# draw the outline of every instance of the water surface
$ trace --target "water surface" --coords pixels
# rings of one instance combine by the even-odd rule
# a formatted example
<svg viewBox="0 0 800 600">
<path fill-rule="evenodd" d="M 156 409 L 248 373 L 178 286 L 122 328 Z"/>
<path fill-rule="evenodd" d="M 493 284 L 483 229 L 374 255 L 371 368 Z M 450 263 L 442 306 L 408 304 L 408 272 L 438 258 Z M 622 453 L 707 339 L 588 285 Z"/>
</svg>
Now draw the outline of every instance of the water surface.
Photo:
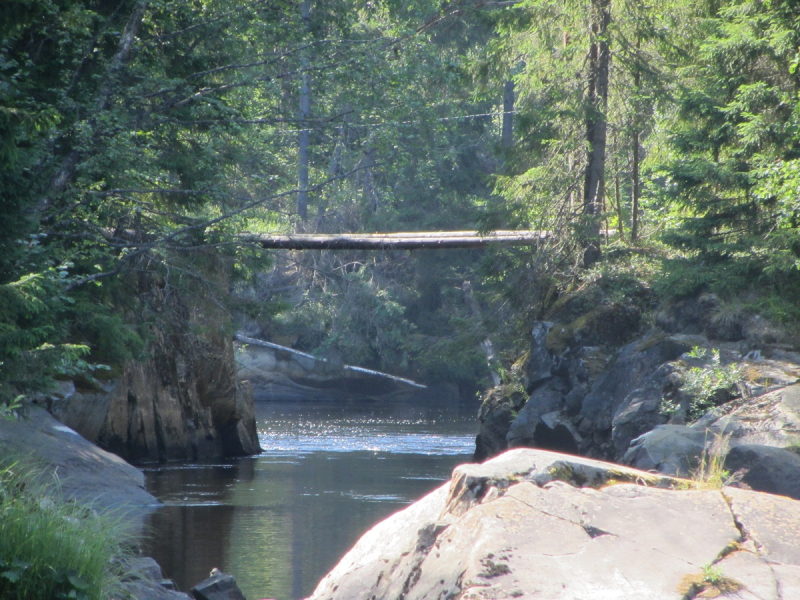
<svg viewBox="0 0 800 600">
<path fill-rule="evenodd" d="M 264 598 L 293 599 L 308 596 L 319 581 L 366 530 L 389 515 L 425 495 L 449 477 L 454 465 L 468 461 L 474 449 L 476 407 L 459 402 L 439 403 L 406 401 L 374 404 L 360 402 L 328 403 L 257 404 L 257 415 L 260 443 L 266 452 L 258 457 L 202 463 L 167 464 L 145 470 L 148 490 L 167 505 L 149 518 L 152 535 L 143 551 L 154 557 L 183 591 L 205 578 L 214 566 L 234 575 L 248 600 Z"/>
</svg>

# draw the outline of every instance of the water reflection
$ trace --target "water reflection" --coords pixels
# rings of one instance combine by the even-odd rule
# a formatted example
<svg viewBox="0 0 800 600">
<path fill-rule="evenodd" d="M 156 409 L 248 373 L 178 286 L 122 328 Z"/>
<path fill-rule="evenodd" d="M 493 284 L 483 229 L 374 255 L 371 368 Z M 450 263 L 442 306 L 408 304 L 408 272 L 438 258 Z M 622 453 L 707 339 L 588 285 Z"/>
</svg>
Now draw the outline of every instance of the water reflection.
<svg viewBox="0 0 800 600">
<path fill-rule="evenodd" d="M 428 404 L 405 403 L 392 406 L 351 405 L 339 407 L 323 404 L 258 405 L 259 434 L 265 453 L 260 457 L 211 463 L 166 465 L 146 470 L 148 489 L 168 506 L 153 514 L 149 522 L 154 533 L 146 549 L 184 591 L 206 577 L 214 566 L 235 575 L 246 597 L 288 599 L 307 596 L 347 549 L 372 525 L 427 493 L 448 478 L 454 466 L 469 459 L 474 447 L 475 407 L 459 405 L 435 408 Z"/>
</svg>

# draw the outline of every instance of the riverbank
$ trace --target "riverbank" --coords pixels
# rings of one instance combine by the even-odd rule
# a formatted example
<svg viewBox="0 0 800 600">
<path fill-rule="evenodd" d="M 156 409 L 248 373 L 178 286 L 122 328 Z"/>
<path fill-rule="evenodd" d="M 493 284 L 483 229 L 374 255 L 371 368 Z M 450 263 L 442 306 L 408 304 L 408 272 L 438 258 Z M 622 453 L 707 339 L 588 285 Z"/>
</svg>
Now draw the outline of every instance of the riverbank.
<svg viewBox="0 0 800 600">
<path fill-rule="evenodd" d="M 64 518 L 73 519 L 74 505 L 88 508 L 91 519 L 98 514 L 119 525 L 121 535 L 129 536 L 132 541 L 142 540 L 147 515 L 160 506 L 161 502 L 146 490 L 143 473 L 117 456 L 103 450 L 89 442 L 76 432 L 58 421 L 42 408 L 34 406 L 25 410 L 24 416 L 0 420 L 0 456 L 28 481 L 37 486 L 38 504 L 41 511 L 59 511 L 59 506 L 67 506 L 71 510 L 64 513 Z M 126 556 L 118 558 L 125 564 L 121 566 L 122 590 L 138 600 L 188 600 L 189 596 L 164 587 L 163 576 L 159 567 L 150 559 Z M 84 585 L 78 579 L 74 585 Z"/>
</svg>

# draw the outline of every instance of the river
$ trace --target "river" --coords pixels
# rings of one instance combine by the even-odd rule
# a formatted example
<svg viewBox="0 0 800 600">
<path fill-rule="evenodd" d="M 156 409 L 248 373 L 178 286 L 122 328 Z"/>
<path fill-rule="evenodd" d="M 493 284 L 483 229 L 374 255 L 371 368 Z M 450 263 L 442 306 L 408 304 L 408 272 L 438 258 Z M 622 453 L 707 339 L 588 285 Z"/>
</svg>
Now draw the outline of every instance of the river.
<svg viewBox="0 0 800 600">
<path fill-rule="evenodd" d="M 430 395 L 425 399 L 379 403 L 349 402 L 257 403 L 256 409 L 259 437 L 265 452 L 257 457 L 201 463 L 168 464 L 144 469 L 148 490 L 166 504 L 149 518 L 150 535 L 142 551 L 155 558 L 183 592 L 206 577 L 214 566 L 234 575 L 248 600 L 267 598 L 286 600 L 305 597 L 365 531 L 389 515 L 415 501 L 448 479 L 454 466 L 471 459 L 476 431 L 477 403 L 448 400 L 431 402 Z"/>
</svg>

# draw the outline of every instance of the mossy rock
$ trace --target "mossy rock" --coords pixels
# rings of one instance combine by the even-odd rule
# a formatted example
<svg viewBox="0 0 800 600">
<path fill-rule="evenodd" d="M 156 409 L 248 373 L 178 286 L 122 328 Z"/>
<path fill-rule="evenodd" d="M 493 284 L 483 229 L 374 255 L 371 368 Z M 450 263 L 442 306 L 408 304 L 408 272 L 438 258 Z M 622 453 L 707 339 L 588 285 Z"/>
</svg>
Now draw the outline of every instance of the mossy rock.
<svg viewBox="0 0 800 600">
<path fill-rule="evenodd" d="M 638 331 L 641 321 L 641 313 L 636 307 L 619 304 L 607 304 L 598 306 L 586 313 L 578 317 L 568 324 L 557 324 L 549 332 L 546 343 L 548 350 L 556 354 L 561 354 L 569 348 L 593 346 L 618 347 L 630 340 Z"/>
<path fill-rule="evenodd" d="M 547 312 L 545 320 L 563 323 L 567 323 L 571 322 L 590 311 L 604 300 L 604 295 L 601 289 L 596 286 L 589 286 L 580 289 L 562 294 L 553 304 Z"/>
</svg>

